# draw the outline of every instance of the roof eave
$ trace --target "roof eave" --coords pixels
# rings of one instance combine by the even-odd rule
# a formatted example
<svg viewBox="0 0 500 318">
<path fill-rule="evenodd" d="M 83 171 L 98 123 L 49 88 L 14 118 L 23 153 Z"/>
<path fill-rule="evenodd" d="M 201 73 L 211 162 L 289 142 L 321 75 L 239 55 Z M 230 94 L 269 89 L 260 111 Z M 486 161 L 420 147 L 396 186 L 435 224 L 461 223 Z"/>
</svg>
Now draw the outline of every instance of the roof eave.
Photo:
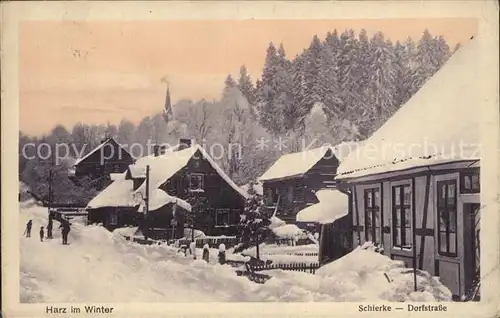
<svg viewBox="0 0 500 318">
<path fill-rule="evenodd" d="M 367 181 L 376 179 L 376 180 L 388 178 L 392 177 L 393 174 L 412 174 L 421 172 L 426 171 L 438 170 L 439 168 L 446 169 L 440 166 L 453 165 L 459 165 L 464 164 L 464 166 L 459 168 L 475 168 L 479 167 L 479 159 L 470 159 L 466 160 L 459 160 L 444 162 L 433 164 L 421 165 L 412 167 L 393 170 L 380 172 L 376 173 L 366 173 L 361 175 L 357 175 L 353 177 L 349 177 L 349 173 L 340 174 L 334 179 L 341 183 L 355 183 Z M 370 171 L 371 168 L 367 168 L 366 171 Z M 470 166 L 465 164 L 470 163 Z"/>
<path fill-rule="evenodd" d="M 304 173 L 287 176 L 282 177 L 278 178 L 266 179 L 258 179 L 258 181 L 263 183 L 272 182 L 287 181 L 291 179 L 302 178 L 306 175 L 308 171 Z"/>
</svg>

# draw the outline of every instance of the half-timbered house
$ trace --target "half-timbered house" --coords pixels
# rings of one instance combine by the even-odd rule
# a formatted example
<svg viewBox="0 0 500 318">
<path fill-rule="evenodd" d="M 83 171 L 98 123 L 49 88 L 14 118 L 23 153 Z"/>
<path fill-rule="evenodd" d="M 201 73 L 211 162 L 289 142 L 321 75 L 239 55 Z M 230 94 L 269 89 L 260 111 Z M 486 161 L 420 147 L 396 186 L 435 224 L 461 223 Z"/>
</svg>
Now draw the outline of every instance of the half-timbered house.
<svg viewBox="0 0 500 318">
<path fill-rule="evenodd" d="M 315 192 L 321 189 L 332 189 L 336 188 L 336 182 L 334 178 L 337 172 L 337 168 L 342 157 L 347 155 L 356 144 L 354 143 L 343 143 L 334 147 L 325 146 L 308 150 L 302 152 L 287 154 L 282 156 L 258 179 L 263 185 L 263 192 L 266 209 L 288 223 L 296 223 L 296 213 L 308 206 L 315 204 L 319 202 L 315 194 Z"/>
<path fill-rule="evenodd" d="M 339 166 L 337 180 L 350 196 L 349 213 L 352 221 L 354 246 L 370 241 L 384 248 L 383 253 L 396 260 L 401 260 L 409 267 L 421 269 L 439 277 L 456 298 L 477 296 L 479 272 L 480 148 L 480 111 L 477 107 L 481 102 L 477 76 L 477 64 L 481 57 L 477 41 L 473 39 L 450 58 L 448 62 L 399 110 L 354 153 L 350 154 Z"/>
<path fill-rule="evenodd" d="M 101 141 L 101 144 L 82 157 L 76 160 L 71 171 L 70 177 L 77 181 L 80 178 L 86 176 L 93 180 L 96 186 L 96 188 L 101 189 L 110 183 L 110 173 L 123 173 L 134 161 L 131 155 L 116 141 L 112 138 L 106 138 Z"/>
<path fill-rule="evenodd" d="M 176 208 L 175 226 L 180 236 L 183 231 L 186 215 L 191 209 L 190 202 L 197 197 L 205 199 L 202 213 L 194 218 L 194 226 L 208 235 L 232 235 L 236 234 L 240 216 L 243 211 L 247 194 L 232 181 L 201 146 L 195 144 L 191 145 L 189 140 L 183 140 L 178 146 L 168 149 L 162 155 L 156 151 L 153 155 L 139 159 L 134 165 L 130 165 L 122 175 L 92 201 L 88 205 L 90 221 L 108 224 L 111 219 L 114 227 L 136 224 L 146 219 L 150 228 L 160 228 L 167 229 L 172 227 L 173 212 Z M 144 214 L 145 200 L 149 203 L 148 212 Z M 149 180 L 149 189 L 147 189 L 146 179 Z M 146 173 L 149 166 L 149 175 Z"/>
</svg>

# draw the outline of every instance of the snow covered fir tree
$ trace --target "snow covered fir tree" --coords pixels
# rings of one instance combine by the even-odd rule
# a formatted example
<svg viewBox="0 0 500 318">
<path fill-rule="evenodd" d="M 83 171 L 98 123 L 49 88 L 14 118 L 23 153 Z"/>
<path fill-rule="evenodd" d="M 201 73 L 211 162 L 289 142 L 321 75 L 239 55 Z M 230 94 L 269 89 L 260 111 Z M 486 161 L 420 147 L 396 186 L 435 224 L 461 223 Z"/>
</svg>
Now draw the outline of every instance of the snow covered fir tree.
<svg viewBox="0 0 500 318">
<path fill-rule="evenodd" d="M 255 246 L 256 250 L 256 258 L 260 260 L 259 248 L 260 244 L 265 240 L 269 232 L 269 226 L 271 223 L 270 216 L 265 213 L 262 208 L 263 204 L 262 196 L 257 193 L 254 187 L 256 183 L 250 182 L 248 190 L 248 198 L 246 202 L 244 212 L 240 217 L 240 222 L 239 227 L 241 235 L 241 245 L 235 250 L 242 250 L 250 247 Z"/>
<path fill-rule="evenodd" d="M 70 129 L 58 124 L 47 134 L 38 137 L 19 132 L 20 226 L 25 235 L 21 240 L 21 302 L 226 301 L 467 301 L 480 299 L 479 228 L 480 213 L 480 158 L 440 158 L 440 153 L 405 155 L 389 151 L 391 158 L 356 156 L 372 143 L 382 148 L 394 141 L 404 145 L 423 144 L 423 137 L 452 147 L 461 138 L 478 145 L 479 120 L 469 105 L 477 105 L 478 82 L 473 80 L 475 65 L 481 57 L 474 39 L 451 48 L 444 37 L 423 29 L 420 37 L 395 40 L 372 30 L 332 29 L 323 36 L 313 35 L 301 50 L 288 54 L 287 43 L 266 42 L 261 52 L 260 72 L 242 56 L 220 75 L 217 90 L 217 98 L 189 99 L 183 77 L 171 69 L 172 81 L 165 76 L 160 79 L 157 112 L 148 113 L 138 106 L 139 118 L 124 117 L 104 124 L 77 123 Z M 59 163 L 45 153 L 33 160 L 37 150 L 29 146 L 41 144 L 55 150 L 58 144 L 71 144 L 67 157 Z M 43 236 L 46 225 L 70 227 L 69 246 L 61 246 L 59 231 Z M 413 122 L 422 113 L 430 117 L 422 127 Z M 31 238 L 31 226 L 40 231 L 40 240 Z M 73 284 L 75 273 L 87 279 Z M 65 285 L 64 293 L 47 294 Z"/>
</svg>

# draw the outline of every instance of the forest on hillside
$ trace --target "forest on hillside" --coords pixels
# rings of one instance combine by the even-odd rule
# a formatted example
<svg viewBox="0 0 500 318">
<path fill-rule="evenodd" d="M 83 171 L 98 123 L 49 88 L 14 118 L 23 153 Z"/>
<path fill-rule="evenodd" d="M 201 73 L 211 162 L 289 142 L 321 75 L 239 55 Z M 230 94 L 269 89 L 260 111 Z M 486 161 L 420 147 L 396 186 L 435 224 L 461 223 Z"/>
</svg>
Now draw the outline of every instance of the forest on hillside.
<svg viewBox="0 0 500 318">
<path fill-rule="evenodd" d="M 71 144 L 85 153 L 97 146 L 104 137 L 115 137 L 120 144 L 131 145 L 136 143 L 146 146 L 148 142 L 175 145 L 180 138 L 193 138 L 199 143 L 209 147 L 215 144 L 221 145 L 218 151 L 224 154 L 218 160 L 223 169 L 237 184 L 244 184 L 259 177 L 280 155 L 301 150 L 305 146 L 318 147 L 325 143 L 334 145 L 343 141 L 359 141 L 367 138 L 403 105 L 446 61 L 459 48 L 459 44 L 451 50 L 443 36 L 434 36 L 426 29 L 417 41 L 410 38 L 403 42 L 391 42 L 380 31 L 369 37 L 364 29 L 358 35 L 351 29 L 339 34 L 336 30 L 327 34 L 325 39 L 314 36 L 308 48 L 291 59 L 287 57 L 284 45 L 269 44 L 261 76 L 254 82 L 243 64 L 237 76 L 228 75 L 220 98 L 216 100 L 181 100 L 173 105 L 173 119 L 166 123 L 162 111 L 142 119 L 137 125 L 125 118 L 117 125 L 112 124 L 92 125 L 77 123 L 70 131 L 61 125 L 53 128 L 50 134 L 39 137 L 28 136 L 20 132 L 19 147 L 19 167 L 20 179 L 32 187 L 38 186 L 43 194 L 45 187 L 39 185 L 47 181 L 50 161 L 38 158 L 29 160 L 22 155 L 23 146 L 28 143 Z M 63 183 L 66 187 L 61 189 L 60 200 L 69 201 L 63 190 L 68 191 L 69 183 Z M 242 145 L 239 153 L 227 151 L 231 144 Z M 267 147 L 257 147 L 262 139 L 270 141 Z M 88 189 L 86 196 L 93 196 L 93 189 Z M 148 154 L 131 152 L 136 157 Z"/>
</svg>

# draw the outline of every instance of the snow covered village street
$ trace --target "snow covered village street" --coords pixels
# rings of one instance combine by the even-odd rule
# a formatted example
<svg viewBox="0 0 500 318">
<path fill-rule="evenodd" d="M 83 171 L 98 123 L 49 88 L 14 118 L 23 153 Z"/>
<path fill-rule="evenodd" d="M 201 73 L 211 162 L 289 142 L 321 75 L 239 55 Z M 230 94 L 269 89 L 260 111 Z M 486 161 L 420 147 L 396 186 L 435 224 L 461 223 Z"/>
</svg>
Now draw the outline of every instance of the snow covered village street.
<svg viewBox="0 0 500 318">
<path fill-rule="evenodd" d="M 112 233 L 100 226 L 85 226 L 72 219 L 73 226 L 69 238 L 70 245 L 62 245 L 58 231 L 54 231 L 54 239 L 41 242 L 35 234 L 30 238 L 21 238 L 21 266 L 20 271 L 21 303 L 58 302 L 152 302 L 277 301 L 352 301 L 375 300 L 403 301 L 418 300 L 449 300 L 451 296 L 448 290 L 428 275 L 418 275 L 419 292 L 413 292 L 412 271 L 386 257 L 369 250 L 358 249 L 338 260 L 318 270 L 315 275 L 307 273 L 277 270 L 265 271 L 273 277 L 264 284 L 257 284 L 235 274 L 234 268 L 217 264 L 216 257 L 212 255 L 208 264 L 200 259 L 196 260 L 177 252 L 176 248 L 165 245 L 141 245 L 127 241 L 116 232 Z M 21 234 L 28 219 L 33 220 L 34 230 L 46 223 L 47 209 L 37 206 L 31 200 L 21 203 L 19 227 Z"/>
<path fill-rule="evenodd" d="M 315 4 L 303 12 L 294 4 L 234 2 L 219 5 L 178 2 L 178 8 L 130 7 L 132 14 L 144 14 L 144 20 L 125 13 L 125 3 L 115 11 L 84 5 L 83 16 L 64 4 L 54 21 L 34 17 L 35 10 L 20 10 L 12 3 L 14 36 L 9 36 L 5 48 L 13 47 L 18 60 L 5 64 L 18 83 L 4 92 L 13 105 L 2 109 L 9 120 L 2 134 L 2 161 L 15 164 L 2 169 L 5 186 L 1 196 L 4 246 L 2 317 L 82 316 L 106 314 L 110 317 L 311 317 L 337 317 L 390 312 L 389 316 L 441 313 L 450 317 L 493 317 L 497 313 L 499 244 L 497 227 L 500 207 L 498 167 L 498 136 L 488 130 L 499 127 L 497 79 L 486 78 L 496 65 L 490 58 L 494 32 L 484 25 L 487 5 L 457 5 L 415 3 L 408 17 L 395 17 L 399 7 L 387 3 L 378 15 L 376 4 L 332 3 Z M 428 17 L 413 14 L 418 10 L 430 12 Z M 107 21 L 105 11 L 114 12 Z M 458 14 L 459 8 L 472 17 Z M 440 19 L 437 9 L 447 14 Z"/>
</svg>

